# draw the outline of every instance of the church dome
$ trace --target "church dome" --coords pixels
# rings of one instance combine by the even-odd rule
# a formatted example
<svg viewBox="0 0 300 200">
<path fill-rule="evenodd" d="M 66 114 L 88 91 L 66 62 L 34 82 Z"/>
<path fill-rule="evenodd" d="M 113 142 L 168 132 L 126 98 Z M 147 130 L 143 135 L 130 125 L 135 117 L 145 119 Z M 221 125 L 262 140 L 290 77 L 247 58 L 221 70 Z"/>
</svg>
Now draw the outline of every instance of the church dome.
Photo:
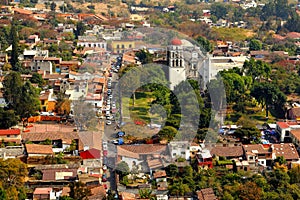
<svg viewBox="0 0 300 200">
<path fill-rule="evenodd" d="M 182 45 L 182 43 L 180 39 L 176 38 L 175 38 L 171 40 L 171 45 Z"/>
</svg>

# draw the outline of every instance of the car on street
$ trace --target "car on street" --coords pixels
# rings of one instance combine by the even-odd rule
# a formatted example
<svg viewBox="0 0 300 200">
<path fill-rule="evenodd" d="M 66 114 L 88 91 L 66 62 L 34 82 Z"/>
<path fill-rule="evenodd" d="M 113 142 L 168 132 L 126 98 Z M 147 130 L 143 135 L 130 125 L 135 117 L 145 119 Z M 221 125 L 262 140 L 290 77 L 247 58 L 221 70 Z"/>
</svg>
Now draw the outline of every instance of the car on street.
<svg viewBox="0 0 300 200">
<path fill-rule="evenodd" d="M 107 120 L 106 123 L 106 125 L 111 125 L 113 123 L 109 120 Z"/>
<path fill-rule="evenodd" d="M 106 182 L 107 181 L 107 177 L 106 174 L 103 174 L 102 177 L 102 182 Z"/>
<path fill-rule="evenodd" d="M 110 116 L 110 114 L 111 114 L 109 110 L 106 111 L 106 116 Z"/>
<path fill-rule="evenodd" d="M 108 89 L 107 92 L 108 95 L 110 95 L 112 91 L 110 90 L 112 89 Z"/>
</svg>

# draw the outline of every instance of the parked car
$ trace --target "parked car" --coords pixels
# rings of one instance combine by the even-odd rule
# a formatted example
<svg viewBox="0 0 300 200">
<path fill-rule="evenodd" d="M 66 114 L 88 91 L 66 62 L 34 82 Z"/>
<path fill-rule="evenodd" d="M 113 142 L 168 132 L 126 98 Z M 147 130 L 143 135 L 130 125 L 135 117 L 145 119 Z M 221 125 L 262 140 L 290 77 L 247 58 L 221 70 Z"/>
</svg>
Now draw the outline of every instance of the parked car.
<svg viewBox="0 0 300 200">
<path fill-rule="evenodd" d="M 110 95 L 112 91 L 110 90 L 112 89 L 108 89 L 107 92 L 108 95 Z"/>
<path fill-rule="evenodd" d="M 107 181 L 107 177 L 106 174 L 103 174 L 102 177 L 102 182 L 106 182 Z"/>
<path fill-rule="evenodd" d="M 111 125 L 113 123 L 109 120 L 107 120 L 106 123 L 106 125 Z"/>
</svg>

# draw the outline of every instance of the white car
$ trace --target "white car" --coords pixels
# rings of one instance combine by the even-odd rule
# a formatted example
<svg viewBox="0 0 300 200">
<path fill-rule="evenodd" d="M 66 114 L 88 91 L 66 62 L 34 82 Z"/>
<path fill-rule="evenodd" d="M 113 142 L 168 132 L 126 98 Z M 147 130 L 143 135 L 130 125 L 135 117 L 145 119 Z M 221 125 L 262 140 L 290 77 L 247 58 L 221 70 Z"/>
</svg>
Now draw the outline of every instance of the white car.
<svg viewBox="0 0 300 200">
<path fill-rule="evenodd" d="M 107 150 L 108 149 L 108 145 L 107 147 L 108 144 L 107 141 L 104 141 L 102 142 L 103 146 L 103 150 Z"/>
<path fill-rule="evenodd" d="M 107 120 L 106 123 L 106 125 L 111 125 L 113 123 L 111 121 Z"/>
<path fill-rule="evenodd" d="M 115 109 L 116 107 L 116 105 L 113 101 L 112 105 L 112 109 Z"/>
<path fill-rule="evenodd" d="M 112 91 L 110 90 L 112 89 L 108 89 L 107 92 L 108 95 L 110 95 Z"/>
<path fill-rule="evenodd" d="M 106 116 L 110 116 L 110 111 L 106 111 Z"/>
</svg>

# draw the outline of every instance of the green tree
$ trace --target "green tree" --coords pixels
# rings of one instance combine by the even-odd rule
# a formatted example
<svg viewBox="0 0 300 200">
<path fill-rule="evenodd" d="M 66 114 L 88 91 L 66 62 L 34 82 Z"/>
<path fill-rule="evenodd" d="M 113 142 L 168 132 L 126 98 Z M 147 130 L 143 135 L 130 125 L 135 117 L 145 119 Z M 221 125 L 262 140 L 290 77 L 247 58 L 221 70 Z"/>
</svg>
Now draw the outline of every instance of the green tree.
<svg viewBox="0 0 300 200">
<path fill-rule="evenodd" d="M 88 200 L 88 196 L 90 196 L 92 194 L 90 189 L 88 189 L 86 185 L 83 183 L 79 181 L 80 182 L 74 182 L 70 183 L 69 188 L 70 186 L 70 190 L 69 194 L 71 198 L 78 200 Z"/>
<path fill-rule="evenodd" d="M 153 55 L 148 51 L 149 50 L 143 49 L 141 50 L 137 52 L 136 51 L 136 55 L 135 53 L 136 57 L 138 57 L 142 64 L 152 63 L 153 61 Z"/>
<path fill-rule="evenodd" d="M 125 176 L 129 174 L 130 173 L 130 169 L 128 165 L 125 161 L 121 161 L 118 165 L 117 163 L 116 172 L 117 173 L 121 176 L 121 179 Z"/>
<path fill-rule="evenodd" d="M 152 194 L 152 190 L 151 190 L 147 188 L 143 189 L 139 189 L 139 191 L 138 192 L 141 199 L 151 199 Z"/>
<path fill-rule="evenodd" d="M 170 177 L 174 178 L 178 176 L 179 171 L 177 166 L 175 164 L 171 164 L 169 165 L 165 168 L 167 176 Z"/>
<path fill-rule="evenodd" d="M 78 36 L 82 36 L 84 33 L 86 29 L 86 27 L 82 21 L 78 21 L 80 22 L 77 22 L 76 26 L 75 35 L 78 40 Z"/>
<path fill-rule="evenodd" d="M 209 53 L 210 52 L 213 50 L 213 46 L 208 39 L 204 38 L 206 37 L 199 36 L 196 40 L 205 51 Z"/>
<path fill-rule="evenodd" d="M 19 58 L 18 60 L 19 55 L 18 51 L 19 45 L 19 39 L 17 31 L 17 26 L 16 21 L 14 18 L 11 25 L 11 30 L 10 35 L 12 43 L 11 42 L 12 48 L 11 57 L 10 61 L 12 68 L 12 70 L 16 71 L 20 71 L 19 64 L 18 66 Z"/>
<path fill-rule="evenodd" d="M 42 75 L 39 75 L 41 74 L 35 72 L 34 74 L 33 72 L 31 79 L 30 77 L 30 82 L 33 83 L 38 84 L 39 87 L 42 87 L 44 83 L 44 81 L 42 77 Z"/>
<path fill-rule="evenodd" d="M 269 78 L 271 72 L 271 68 L 270 65 L 260 60 L 257 60 L 257 61 L 252 58 L 248 61 L 246 60 L 244 63 L 242 70 L 247 76 L 251 76 L 253 81 L 258 80 L 265 79 Z"/>
<path fill-rule="evenodd" d="M 13 126 L 17 125 L 18 121 L 18 119 L 13 110 L 5 110 L 2 108 L 0 108 L 0 129 L 7 129 Z"/>
<path fill-rule="evenodd" d="M 219 19 L 221 18 L 225 18 L 226 14 L 227 16 L 228 10 L 225 4 L 221 3 L 215 3 L 211 5 L 211 14 L 215 16 Z"/>
<path fill-rule="evenodd" d="M 249 50 L 251 51 L 255 51 L 263 49 L 262 48 L 262 44 L 259 40 L 253 39 L 251 39 L 249 45 Z"/>
<path fill-rule="evenodd" d="M 169 126 L 165 126 L 158 132 L 158 136 L 162 139 L 165 139 L 169 141 L 170 141 L 176 136 L 177 132 L 177 130 L 173 127 Z"/>
<path fill-rule="evenodd" d="M 20 103 L 20 96 L 23 83 L 22 82 L 20 74 L 17 72 L 10 72 L 9 74 L 5 76 L 3 83 L 4 87 L 4 96 L 7 106 L 7 108 L 16 111 L 16 110 Z"/>
<path fill-rule="evenodd" d="M 50 7 L 51 11 L 55 12 L 56 7 L 56 3 L 54 2 L 53 1 L 50 5 Z"/>
<path fill-rule="evenodd" d="M 254 85 L 253 89 L 251 92 L 251 96 L 255 97 L 258 102 L 264 107 L 265 107 L 266 112 L 266 116 L 268 119 L 269 106 L 271 106 L 271 105 L 278 109 L 283 107 L 286 101 L 286 96 L 279 90 L 278 86 L 276 86 L 270 83 L 264 82 L 263 83 L 259 83 Z"/>
</svg>

